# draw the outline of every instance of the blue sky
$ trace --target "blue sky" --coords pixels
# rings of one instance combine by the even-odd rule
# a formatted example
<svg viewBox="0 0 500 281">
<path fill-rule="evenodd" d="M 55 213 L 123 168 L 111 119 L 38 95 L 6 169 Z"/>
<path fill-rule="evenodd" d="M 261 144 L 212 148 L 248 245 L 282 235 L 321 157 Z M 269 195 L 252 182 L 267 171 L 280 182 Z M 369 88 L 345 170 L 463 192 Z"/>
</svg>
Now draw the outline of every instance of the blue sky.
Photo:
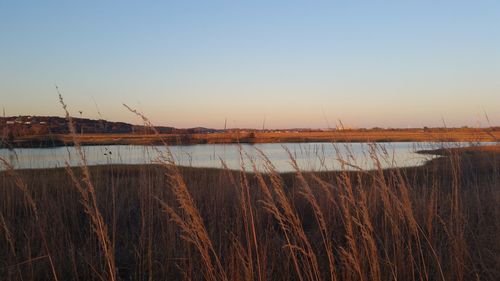
<svg viewBox="0 0 500 281">
<path fill-rule="evenodd" d="M 226 117 L 230 127 L 261 127 L 264 117 L 269 128 L 309 127 L 324 128 L 340 119 L 345 124 L 357 127 L 380 127 L 441 126 L 444 119 L 448 126 L 486 125 L 485 111 L 494 125 L 500 125 L 500 1 L 394 1 L 0 1 L 0 106 L 4 107 L 8 115 L 30 114 L 45 115 L 62 115 L 54 85 L 58 84 L 73 113 L 83 110 L 83 117 L 96 118 L 101 113 L 104 118 L 117 121 L 138 122 L 121 104 L 126 103 L 143 111 L 156 125 L 222 127 Z"/>
</svg>

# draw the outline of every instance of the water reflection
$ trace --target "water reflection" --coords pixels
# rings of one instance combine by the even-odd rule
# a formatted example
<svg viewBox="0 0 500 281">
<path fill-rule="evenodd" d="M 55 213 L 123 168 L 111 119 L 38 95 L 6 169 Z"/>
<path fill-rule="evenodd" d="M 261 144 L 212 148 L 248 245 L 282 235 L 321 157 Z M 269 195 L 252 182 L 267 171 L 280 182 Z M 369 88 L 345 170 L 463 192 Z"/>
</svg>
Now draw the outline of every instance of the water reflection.
<svg viewBox="0 0 500 281">
<path fill-rule="evenodd" d="M 269 158 L 278 171 L 282 172 L 293 171 L 288 152 L 294 157 L 301 169 L 309 171 L 339 170 L 344 169 L 372 169 L 376 167 L 377 163 L 373 161 L 374 155 L 379 160 L 382 168 L 416 166 L 421 165 L 435 156 L 415 154 L 417 150 L 471 145 L 467 143 L 419 143 L 406 142 L 402 143 L 380 143 L 376 144 L 356 143 L 322 143 L 248 144 L 212 144 L 181 146 L 172 146 L 168 148 L 176 163 L 183 166 L 222 168 L 221 158 L 230 169 L 240 169 L 242 154 L 245 169 L 252 170 L 250 159 L 256 162 L 258 169 L 263 169 L 263 162 L 261 152 Z M 160 154 L 167 154 L 167 148 L 159 146 L 110 145 L 112 146 L 84 146 L 83 150 L 89 165 L 114 164 L 148 164 L 156 162 Z M 15 168 L 41 168 L 64 167 L 66 163 L 72 166 L 80 165 L 81 161 L 74 147 L 60 147 L 56 148 L 25 148 L 12 150 L 0 149 L 0 157 L 8 159 Z"/>
</svg>

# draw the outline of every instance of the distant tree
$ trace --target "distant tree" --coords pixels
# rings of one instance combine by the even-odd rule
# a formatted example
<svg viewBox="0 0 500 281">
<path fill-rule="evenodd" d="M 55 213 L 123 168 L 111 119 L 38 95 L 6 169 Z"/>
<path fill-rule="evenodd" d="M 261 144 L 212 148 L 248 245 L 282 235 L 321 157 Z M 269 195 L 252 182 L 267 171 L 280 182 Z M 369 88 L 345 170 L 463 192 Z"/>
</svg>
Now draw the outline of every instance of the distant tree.
<svg viewBox="0 0 500 281">
<path fill-rule="evenodd" d="M 7 135 L 7 139 L 8 143 L 13 143 L 14 139 L 14 132 L 13 134 L 12 130 L 8 130 Z"/>
<path fill-rule="evenodd" d="M 4 129 L 2 138 L 0 142 L 0 147 L 10 147 L 15 139 L 13 131 L 7 127 L 4 128 Z"/>
<path fill-rule="evenodd" d="M 256 142 L 256 136 L 255 132 L 252 132 L 248 133 L 246 137 L 240 140 L 247 143 L 250 143 L 251 144 Z"/>
</svg>

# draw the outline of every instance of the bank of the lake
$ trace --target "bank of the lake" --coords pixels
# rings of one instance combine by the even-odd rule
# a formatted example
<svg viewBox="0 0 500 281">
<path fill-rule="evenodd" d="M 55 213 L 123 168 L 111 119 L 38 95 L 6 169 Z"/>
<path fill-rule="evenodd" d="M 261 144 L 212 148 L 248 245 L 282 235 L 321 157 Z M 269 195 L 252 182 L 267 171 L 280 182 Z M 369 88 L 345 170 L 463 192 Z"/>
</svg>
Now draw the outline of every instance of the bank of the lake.
<svg viewBox="0 0 500 281">
<path fill-rule="evenodd" d="M 161 145 L 165 143 L 171 145 L 208 144 L 251 143 L 288 143 L 311 142 L 493 142 L 500 139 L 500 130 L 484 128 L 479 129 L 469 128 L 462 129 L 454 128 L 444 129 L 360 129 L 325 131 L 244 131 L 246 130 L 220 133 L 192 134 L 111 134 L 78 134 L 74 136 L 66 134 L 52 134 L 15 137 L 9 140 L 3 138 L 0 147 L 19 147 L 32 148 L 47 147 L 70 146 L 74 145 L 74 138 L 83 145 Z"/>
</svg>

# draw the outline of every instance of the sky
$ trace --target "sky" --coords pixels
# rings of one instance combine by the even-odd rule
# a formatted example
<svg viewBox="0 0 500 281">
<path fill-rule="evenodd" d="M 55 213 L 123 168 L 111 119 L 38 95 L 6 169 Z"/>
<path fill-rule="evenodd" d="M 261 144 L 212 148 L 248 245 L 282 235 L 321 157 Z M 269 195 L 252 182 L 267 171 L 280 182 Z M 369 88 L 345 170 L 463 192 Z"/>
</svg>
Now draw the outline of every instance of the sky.
<svg viewBox="0 0 500 281">
<path fill-rule="evenodd" d="M 394 1 L 236 1 L 124 1 L 14 1 L 0 0 L 0 105 L 8 115 L 64 115 L 55 90 L 58 86 L 73 115 L 86 117 L 140 123 L 136 116 L 123 107 L 123 102 L 143 112 L 154 124 L 184 128 L 200 126 L 222 128 L 226 119 L 228 127 L 262 128 L 264 121 L 266 128 L 332 128 L 340 119 L 345 126 L 366 127 L 480 126 L 500 125 L 500 1 L 420 0 Z"/>
</svg>

